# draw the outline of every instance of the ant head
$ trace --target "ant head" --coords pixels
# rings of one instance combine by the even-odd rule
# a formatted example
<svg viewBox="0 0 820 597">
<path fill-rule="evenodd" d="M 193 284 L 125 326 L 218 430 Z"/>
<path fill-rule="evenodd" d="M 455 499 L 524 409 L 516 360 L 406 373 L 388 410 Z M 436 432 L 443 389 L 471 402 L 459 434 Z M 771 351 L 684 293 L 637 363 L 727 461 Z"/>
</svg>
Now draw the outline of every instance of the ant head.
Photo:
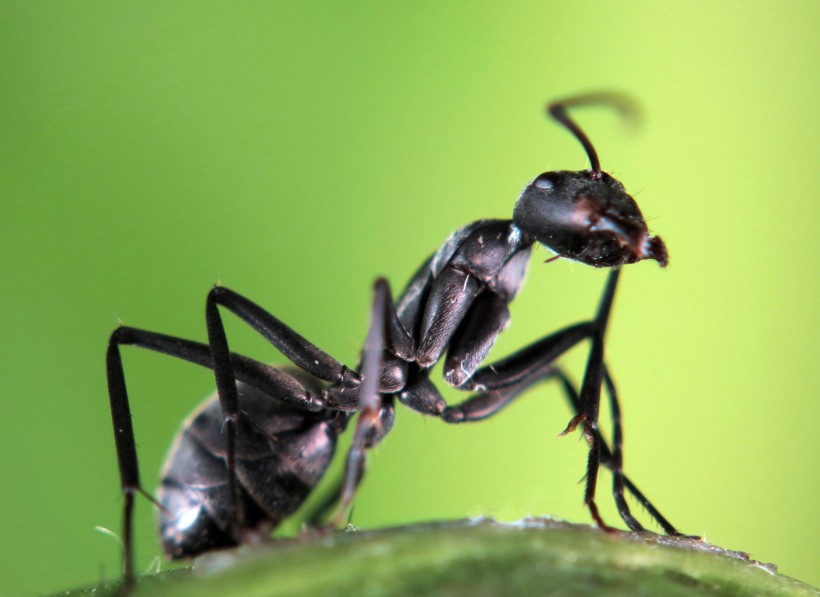
<svg viewBox="0 0 820 597">
<path fill-rule="evenodd" d="M 646 223 L 636 203 L 620 182 L 601 171 L 597 155 L 587 137 L 566 114 L 567 106 L 591 103 L 608 103 L 623 110 L 632 109 L 631 104 L 624 96 L 598 94 L 575 98 L 552 104 L 548 108 L 550 115 L 570 130 L 586 149 L 592 169 L 578 172 L 560 171 L 543 173 L 534 179 L 521 193 L 514 209 L 513 222 L 526 234 L 546 246 L 560 256 L 598 267 L 612 267 L 648 259 L 656 259 L 662 267 L 668 264 L 668 253 L 662 240 L 649 234 Z"/>
<path fill-rule="evenodd" d="M 558 171 L 541 174 L 524 189 L 516 203 L 513 219 L 518 228 L 562 257 L 598 267 L 609 267 L 636 262 L 645 259 L 655 259 L 664 267 L 669 260 L 663 240 L 649 235 L 646 223 L 636 203 L 620 182 L 603 172 L 584 171 L 578 172 Z"/>
</svg>

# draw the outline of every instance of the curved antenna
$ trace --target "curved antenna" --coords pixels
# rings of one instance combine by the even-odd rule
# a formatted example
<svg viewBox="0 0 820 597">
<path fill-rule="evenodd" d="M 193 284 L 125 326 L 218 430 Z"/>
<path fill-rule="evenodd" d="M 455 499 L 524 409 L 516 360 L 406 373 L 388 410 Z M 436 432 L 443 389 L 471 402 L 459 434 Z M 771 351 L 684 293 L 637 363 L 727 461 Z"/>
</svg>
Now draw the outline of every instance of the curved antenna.
<svg viewBox="0 0 820 597">
<path fill-rule="evenodd" d="M 600 178 L 601 174 L 600 162 L 597 153 L 588 137 L 576 123 L 567 115 L 567 109 L 573 107 L 596 104 L 609 106 L 617 110 L 624 119 L 634 121 L 639 115 L 639 107 L 633 98 L 626 95 L 614 92 L 596 92 L 577 96 L 556 101 L 547 105 L 547 111 L 549 115 L 569 130 L 580 142 L 583 146 L 589 159 L 593 178 Z"/>
</svg>

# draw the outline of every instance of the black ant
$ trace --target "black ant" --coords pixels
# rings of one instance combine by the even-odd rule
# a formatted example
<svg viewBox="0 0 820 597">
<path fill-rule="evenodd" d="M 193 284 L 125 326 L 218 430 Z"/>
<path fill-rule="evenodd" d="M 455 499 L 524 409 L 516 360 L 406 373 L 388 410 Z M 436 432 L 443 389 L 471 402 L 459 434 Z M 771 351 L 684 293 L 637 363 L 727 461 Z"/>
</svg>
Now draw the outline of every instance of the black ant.
<svg viewBox="0 0 820 597">
<path fill-rule="evenodd" d="M 590 170 L 549 172 L 538 175 L 520 194 L 511 220 L 480 220 L 459 229 L 419 268 L 395 304 L 387 281 L 376 280 L 369 330 L 360 367 L 347 368 L 250 300 L 220 285 L 209 291 L 206 302 L 207 344 L 122 326 L 113 332 L 107 349 L 107 378 L 124 503 L 124 576 L 127 586 L 134 581 L 132 521 L 135 493 L 142 493 L 159 506 L 160 531 L 165 553 L 171 558 L 184 558 L 222 547 L 236 546 L 254 534 L 266 533 L 294 512 L 322 478 L 333 456 L 338 436 L 359 413 L 341 484 L 312 520 L 316 522 L 338 502 L 337 526 L 343 519 L 363 475 L 365 451 L 380 442 L 393 426 L 396 400 L 413 410 L 452 423 L 474 422 L 492 416 L 537 382 L 557 378 L 576 412 L 563 434 L 580 426 L 590 447 L 584 501 L 597 525 L 608 531 L 594 501 L 599 464 L 613 470 L 613 493 L 620 516 L 633 532 L 644 528 L 630 513 L 624 494 L 630 491 L 668 535 L 680 535 L 623 473 L 620 413 L 614 385 L 604 363 L 604 337 L 622 265 L 652 258 L 666 267 L 668 254 L 662 239 L 651 235 L 636 203 L 619 182 L 603 171 L 590 140 L 567 114 L 567 108 L 585 104 L 606 104 L 622 109 L 630 107 L 625 97 L 598 93 L 551 103 L 547 111 L 583 144 L 591 164 Z M 218 395 L 206 401 L 184 424 L 167 459 L 156 502 L 142 488 L 119 345 L 135 345 L 189 361 L 214 370 Z M 611 269 L 595 318 L 556 331 L 500 361 L 479 368 L 509 319 L 508 305 L 522 286 L 532 247 L 537 241 L 562 258 Z M 237 315 L 280 350 L 297 368 L 273 367 L 229 351 L 218 305 Z M 587 338 L 591 346 L 580 393 L 554 363 L 563 353 Z M 448 407 L 428 374 L 445 352 L 444 377 L 448 385 L 475 393 L 458 405 Z M 597 428 L 601 387 L 606 386 L 613 418 L 613 449 L 609 448 Z"/>
</svg>

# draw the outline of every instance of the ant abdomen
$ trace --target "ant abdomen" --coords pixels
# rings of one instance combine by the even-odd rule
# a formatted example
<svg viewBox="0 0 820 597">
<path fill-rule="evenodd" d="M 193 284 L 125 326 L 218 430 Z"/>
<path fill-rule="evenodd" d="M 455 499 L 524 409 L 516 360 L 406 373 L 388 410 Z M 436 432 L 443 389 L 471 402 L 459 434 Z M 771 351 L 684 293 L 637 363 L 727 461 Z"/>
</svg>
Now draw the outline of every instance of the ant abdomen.
<svg viewBox="0 0 820 597">
<path fill-rule="evenodd" d="M 315 413 L 294 408 L 242 382 L 236 384 L 243 408 L 238 422 L 235 450 L 235 468 L 241 513 L 239 528 L 235 528 L 230 496 L 224 418 L 217 395 L 212 395 L 183 423 L 165 462 L 158 494 L 160 534 L 166 556 L 175 559 L 191 557 L 213 549 L 235 546 L 249 533 L 265 534 L 298 509 L 324 474 L 333 456 L 339 431 L 325 412 Z"/>
</svg>

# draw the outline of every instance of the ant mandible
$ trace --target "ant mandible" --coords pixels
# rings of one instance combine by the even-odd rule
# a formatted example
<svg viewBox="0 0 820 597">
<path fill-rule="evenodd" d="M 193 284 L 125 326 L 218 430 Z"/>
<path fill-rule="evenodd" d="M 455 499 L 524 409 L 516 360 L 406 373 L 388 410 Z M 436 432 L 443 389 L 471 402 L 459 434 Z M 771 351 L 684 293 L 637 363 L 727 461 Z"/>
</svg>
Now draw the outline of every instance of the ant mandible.
<svg viewBox="0 0 820 597">
<path fill-rule="evenodd" d="M 354 370 L 340 363 L 259 306 L 230 289 L 216 285 L 206 299 L 207 344 L 123 326 L 112 332 L 107 351 L 107 379 L 124 503 L 124 581 L 133 584 L 133 511 L 136 492 L 145 495 L 159 507 L 159 526 L 165 553 L 172 558 L 185 558 L 218 548 L 238 545 L 251 535 L 268 532 L 300 506 L 323 476 L 333 456 L 338 437 L 355 413 L 359 413 L 341 484 L 312 520 L 317 522 L 337 502 L 336 526 L 342 521 L 363 475 L 366 450 L 379 443 L 393 426 L 396 400 L 413 410 L 455 425 L 492 417 L 534 383 L 556 378 L 576 412 L 563 434 L 580 426 L 589 445 L 584 501 L 597 525 L 608 531 L 594 500 L 599 464 L 612 469 L 614 498 L 621 518 L 633 532 L 644 528 L 631 514 L 623 493 L 630 492 L 669 535 L 680 535 L 623 473 L 620 413 L 615 387 L 604 363 L 604 339 L 621 266 L 652 258 L 665 267 L 669 259 L 662 239 L 651 235 L 637 205 L 619 181 L 602 171 L 594 147 L 566 110 L 583 104 L 602 104 L 625 110 L 632 104 L 617 94 L 593 94 L 553 102 L 547 112 L 581 142 L 590 160 L 590 170 L 545 172 L 533 179 L 520 194 L 511 220 L 481 220 L 460 228 L 418 269 L 395 304 L 386 280 L 376 280 L 370 325 L 360 366 Z M 156 501 L 142 487 L 119 346 L 134 345 L 195 363 L 214 370 L 218 394 L 205 402 L 184 423 L 165 464 Z M 611 269 L 595 318 L 556 331 L 492 365 L 481 366 L 495 340 L 509 322 L 508 306 L 522 285 L 534 243 L 543 244 L 558 257 Z M 230 351 L 218 306 L 222 306 L 246 322 L 285 355 L 297 368 L 273 367 Z M 579 393 L 555 362 L 565 352 L 587 338 L 592 344 Z M 449 386 L 475 393 L 458 405 L 448 407 L 428 374 L 445 352 L 444 377 Z M 597 428 L 602 385 L 608 390 L 613 422 L 613 446 L 611 450 Z"/>
</svg>

